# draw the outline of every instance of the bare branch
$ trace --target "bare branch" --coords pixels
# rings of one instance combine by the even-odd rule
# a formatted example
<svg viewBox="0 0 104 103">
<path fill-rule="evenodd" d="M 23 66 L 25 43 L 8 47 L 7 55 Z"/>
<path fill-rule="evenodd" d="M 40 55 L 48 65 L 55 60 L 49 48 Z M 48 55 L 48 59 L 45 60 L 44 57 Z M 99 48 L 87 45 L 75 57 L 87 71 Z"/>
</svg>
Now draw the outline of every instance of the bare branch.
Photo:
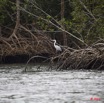
<svg viewBox="0 0 104 103">
<path fill-rule="evenodd" d="M 37 56 L 39 55 L 35 56 L 32 56 L 27 62 L 25 68 L 23 72 L 26 72 L 28 63 L 33 59 L 36 58 L 42 58 L 47 59 L 47 57 L 41 56 Z"/>
<path fill-rule="evenodd" d="M 79 0 L 80 3 L 86 10 L 91 16 L 91 18 L 92 16 L 94 20 L 97 21 L 93 14 L 92 13 L 81 0 Z"/>
<path fill-rule="evenodd" d="M 13 35 L 18 41 L 18 39 L 16 35 L 18 29 L 20 24 L 20 9 L 19 11 L 20 5 L 20 1 L 18 0 L 16 0 L 17 13 L 16 18 L 16 24 L 13 32 L 11 36 L 10 35 L 10 39 Z"/>
<path fill-rule="evenodd" d="M 82 40 L 71 33 L 65 30 L 61 27 L 58 26 L 51 21 L 43 18 L 41 16 L 41 21 L 42 20 L 51 24 L 60 30 L 67 33 L 68 34 L 74 38 L 78 40 L 83 43 L 83 44 L 87 46 L 87 44 Z M 21 7 L 21 10 L 24 11 L 29 14 L 32 15 L 37 18 L 40 18 L 40 17 L 28 11 Z"/>
</svg>

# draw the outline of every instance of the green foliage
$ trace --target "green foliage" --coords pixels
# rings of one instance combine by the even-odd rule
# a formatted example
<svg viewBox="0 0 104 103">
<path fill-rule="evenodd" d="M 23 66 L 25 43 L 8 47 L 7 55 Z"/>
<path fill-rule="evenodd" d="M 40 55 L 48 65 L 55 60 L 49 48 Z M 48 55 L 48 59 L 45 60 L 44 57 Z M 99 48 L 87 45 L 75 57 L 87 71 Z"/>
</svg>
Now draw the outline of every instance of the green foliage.
<svg viewBox="0 0 104 103">
<path fill-rule="evenodd" d="M 71 0 L 73 10 L 71 14 L 72 14 L 73 19 L 72 20 L 72 25 L 73 23 L 72 27 L 76 29 L 84 38 L 86 42 L 90 42 L 88 41 L 92 42 L 98 39 L 99 38 L 104 38 L 104 9 L 103 11 L 104 7 L 104 1 L 102 0 L 81 0 L 83 3 L 84 5 L 82 5 L 81 4 L 79 1 L 79 0 Z M 88 10 L 92 13 L 92 15 L 87 11 Z M 86 8 L 87 6 L 87 10 L 84 7 L 85 4 Z M 95 20 L 94 21 L 94 16 L 97 19 Z"/>
<path fill-rule="evenodd" d="M 3 11 L 4 12 L 3 8 L 5 5 L 7 1 L 8 0 L 1 0 L 0 3 L 0 24 L 4 23 L 5 14 L 4 16 L 3 13 L 4 15 Z"/>
<path fill-rule="evenodd" d="M 21 24 L 30 25 L 34 23 L 35 27 L 40 30 L 46 30 L 51 31 L 58 30 L 53 26 L 49 24 L 51 23 L 46 22 L 41 19 L 42 18 L 46 19 L 47 21 L 51 20 L 54 23 L 59 26 L 57 23 L 52 20 L 52 17 L 56 19 L 61 25 L 64 25 L 65 29 L 70 32 L 77 36 L 78 37 L 82 37 L 78 34 L 81 34 L 86 42 L 92 42 L 96 40 L 100 37 L 100 38 L 104 38 L 104 0 L 73 0 L 65 1 L 65 14 L 63 19 L 61 19 L 61 1 L 59 0 L 24 0 L 20 0 L 21 3 L 20 6 L 30 13 L 24 12 L 26 11 L 21 10 L 21 15 L 20 20 L 21 18 Z M 16 1 L 13 2 L 13 0 L 0 0 L 0 25 L 6 26 L 5 25 L 15 24 L 16 18 Z M 45 14 L 37 8 L 36 7 L 36 6 L 43 10 L 44 11 L 50 15 L 48 15 Z M 92 15 L 87 11 L 88 9 L 92 14 Z M 82 1 L 84 5 L 83 5 L 79 2 Z M 38 18 L 32 15 L 31 14 L 38 16 Z M 87 10 L 86 10 L 84 6 L 88 7 L 87 8 Z M 95 16 L 96 20 L 94 18 Z"/>
<path fill-rule="evenodd" d="M 15 14 L 16 8 L 15 3 L 13 2 L 10 1 L 12 0 L 0 0 L 0 24 L 3 25 L 8 25 L 9 24 L 10 26 L 11 22 L 13 22 L 14 19 L 13 14 L 14 12 Z"/>
</svg>

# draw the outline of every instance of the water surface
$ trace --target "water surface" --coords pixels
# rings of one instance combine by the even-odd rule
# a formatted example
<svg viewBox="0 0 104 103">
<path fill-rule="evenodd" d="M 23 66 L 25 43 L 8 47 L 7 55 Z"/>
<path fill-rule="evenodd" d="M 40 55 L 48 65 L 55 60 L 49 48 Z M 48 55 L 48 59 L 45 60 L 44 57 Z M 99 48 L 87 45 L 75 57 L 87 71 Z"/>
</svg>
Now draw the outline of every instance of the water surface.
<svg viewBox="0 0 104 103">
<path fill-rule="evenodd" d="M 24 68 L 24 66 L 22 65 L 1 65 L 0 68 L 0 103 L 104 103 L 104 72 L 102 71 L 81 71 L 76 70 L 64 71 L 50 71 L 36 72 L 32 72 L 22 73 L 22 71 Z M 89 100 L 92 98 L 100 98 L 100 100 Z M 35 68 L 36 67 L 32 68 L 35 69 Z"/>
</svg>

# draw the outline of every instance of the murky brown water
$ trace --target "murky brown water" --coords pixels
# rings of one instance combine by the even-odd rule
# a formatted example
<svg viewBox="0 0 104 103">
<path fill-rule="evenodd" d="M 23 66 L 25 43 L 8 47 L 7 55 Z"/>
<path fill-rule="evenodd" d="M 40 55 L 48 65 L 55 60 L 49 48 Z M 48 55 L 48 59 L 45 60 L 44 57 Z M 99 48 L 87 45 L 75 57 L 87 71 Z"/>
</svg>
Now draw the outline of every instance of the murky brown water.
<svg viewBox="0 0 104 103">
<path fill-rule="evenodd" d="M 0 66 L 0 103 L 104 103 L 104 71 L 62 71 L 64 72 L 58 71 L 54 71 L 46 72 L 48 71 L 40 72 L 32 72 L 22 73 L 21 71 L 23 70 L 23 66 L 14 65 L 11 65 L 7 66 Z M 96 98 L 101 99 L 99 100 L 94 100 Z M 92 98 L 93 98 L 93 100 L 89 100 Z"/>
</svg>

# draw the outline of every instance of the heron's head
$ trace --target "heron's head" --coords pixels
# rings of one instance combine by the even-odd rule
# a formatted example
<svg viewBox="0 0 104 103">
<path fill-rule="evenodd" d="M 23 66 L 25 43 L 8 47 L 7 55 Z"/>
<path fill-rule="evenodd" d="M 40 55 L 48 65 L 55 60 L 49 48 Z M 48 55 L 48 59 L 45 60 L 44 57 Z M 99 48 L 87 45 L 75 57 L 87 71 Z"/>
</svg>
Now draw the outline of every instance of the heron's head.
<svg viewBox="0 0 104 103">
<path fill-rule="evenodd" d="M 51 40 L 56 43 L 56 40 L 55 39 Z"/>
</svg>

